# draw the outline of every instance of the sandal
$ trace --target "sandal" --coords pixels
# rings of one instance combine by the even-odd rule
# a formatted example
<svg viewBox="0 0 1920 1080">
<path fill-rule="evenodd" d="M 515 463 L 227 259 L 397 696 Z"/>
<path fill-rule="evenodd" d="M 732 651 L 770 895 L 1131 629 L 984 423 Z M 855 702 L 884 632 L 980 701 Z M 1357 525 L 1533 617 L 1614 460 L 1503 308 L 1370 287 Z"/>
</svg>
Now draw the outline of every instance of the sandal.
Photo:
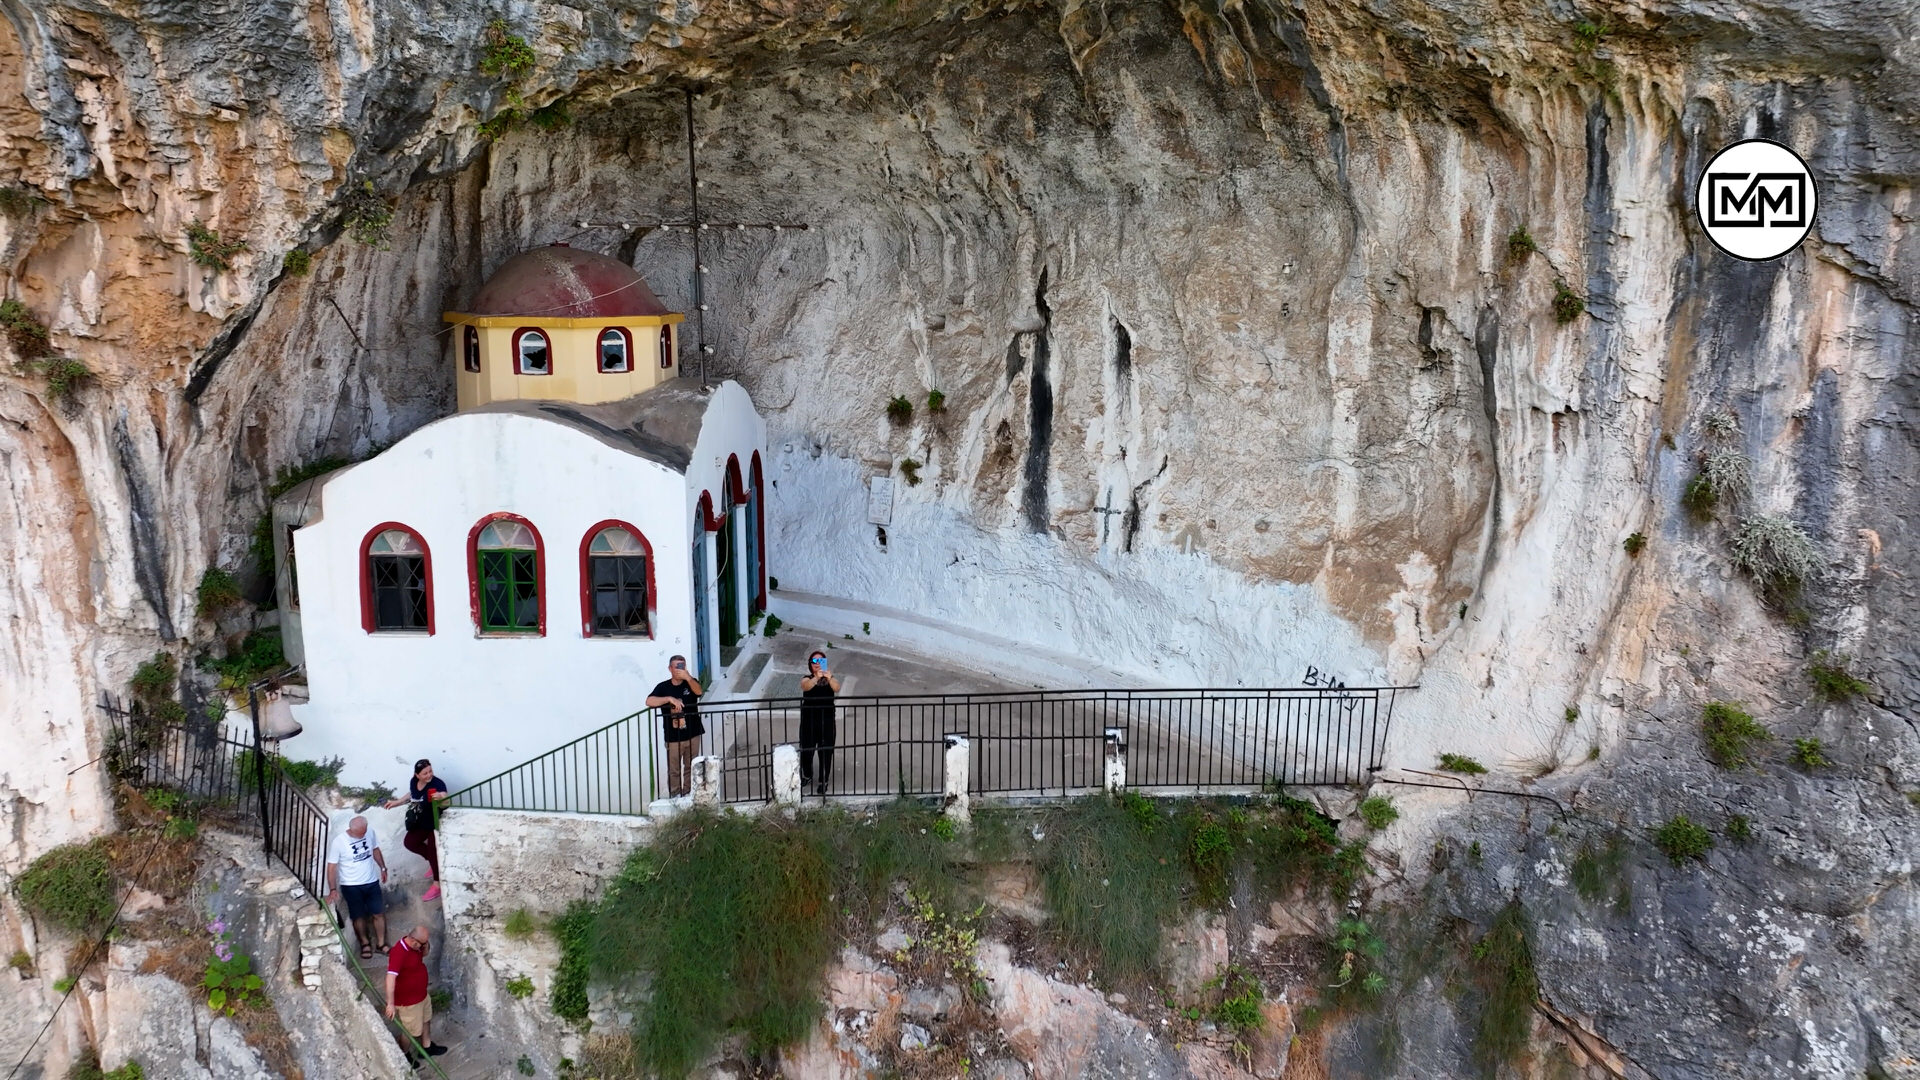
<svg viewBox="0 0 1920 1080">
<path fill-rule="evenodd" d="M 364 960 L 373 958 L 373 947 L 368 943 L 362 942 L 360 946 L 359 953 L 360 958 Z"/>
</svg>

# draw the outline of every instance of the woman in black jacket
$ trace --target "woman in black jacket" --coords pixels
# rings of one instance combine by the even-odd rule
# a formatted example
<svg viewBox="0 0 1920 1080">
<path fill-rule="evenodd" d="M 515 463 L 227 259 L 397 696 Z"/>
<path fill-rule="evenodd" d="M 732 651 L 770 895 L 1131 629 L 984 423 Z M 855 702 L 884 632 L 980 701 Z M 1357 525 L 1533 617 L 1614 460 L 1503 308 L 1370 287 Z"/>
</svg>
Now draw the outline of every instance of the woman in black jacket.
<svg viewBox="0 0 1920 1080">
<path fill-rule="evenodd" d="M 835 697 L 840 688 L 839 680 L 828 670 L 828 659 L 824 652 L 816 650 L 808 657 L 808 672 L 800 681 L 802 696 L 799 744 L 801 783 L 803 791 L 811 786 L 815 795 L 824 796 L 830 783 L 835 736 Z M 815 763 L 816 753 L 819 767 L 816 780 Z"/>
</svg>

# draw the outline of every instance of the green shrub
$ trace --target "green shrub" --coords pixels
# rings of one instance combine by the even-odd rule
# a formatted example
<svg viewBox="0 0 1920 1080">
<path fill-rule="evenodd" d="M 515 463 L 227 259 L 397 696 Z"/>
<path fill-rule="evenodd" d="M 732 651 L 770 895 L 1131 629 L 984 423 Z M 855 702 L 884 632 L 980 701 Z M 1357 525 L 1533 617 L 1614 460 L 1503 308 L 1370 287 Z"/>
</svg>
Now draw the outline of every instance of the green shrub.
<svg viewBox="0 0 1920 1080">
<path fill-rule="evenodd" d="M 922 466 L 920 462 L 911 458 L 901 460 L 899 467 L 909 486 L 917 486 L 922 482 L 918 471 Z"/>
<path fill-rule="evenodd" d="M 1359 814 L 1369 829 L 1377 831 L 1385 828 L 1399 818 L 1400 814 L 1389 798 L 1378 796 L 1370 796 L 1362 801 L 1359 806 Z"/>
<path fill-rule="evenodd" d="M 203 666 L 220 675 L 222 687 L 231 690 L 239 690 L 266 674 L 284 666 L 286 662 L 279 627 L 270 627 L 248 632 L 239 646 L 223 658 L 206 660 Z"/>
<path fill-rule="evenodd" d="M 146 1080 L 143 1068 L 137 1060 L 130 1060 L 121 1066 L 111 1071 L 102 1071 L 94 1052 L 89 1048 L 70 1067 L 66 1075 L 66 1080 Z"/>
<path fill-rule="evenodd" d="M 1701 460 L 1699 476 L 1710 488 L 1716 500 L 1723 498 L 1736 503 L 1749 495 L 1751 482 L 1749 462 L 1744 453 L 1736 447 L 1722 446 L 1708 451 Z"/>
<path fill-rule="evenodd" d="M 1473 758 L 1453 753 L 1440 753 L 1438 764 L 1439 770 L 1469 775 L 1483 775 L 1488 771 L 1483 765 Z"/>
<path fill-rule="evenodd" d="M 1331 970 L 1327 979 L 1330 1000 L 1336 1005 L 1369 1005 L 1387 987 L 1381 961 L 1385 951 L 1384 943 L 1365 921 L 1350 917 L 1341 919 L 1329 944 L 1328 955 Z"/>
<path fill-rule="evenodd" d="M 903 396 L 896 396 L 887 403 L 886 414 L 890 422 L 897 426 L 907 424 L 912 418 L 914 407 L 910 399 Z"/>
<path fill-rule="evenodd" d="M 564 102 L 556 101 L 528 113 L 528 123 L 541 130 L 550 132 L 563 129 L 571 123 L 573 118 Z"/>
<path fill-rule="evenodd" d="M 1306 801 L 1284 795 L 1277 798 L 1272 806 L 1244 825 L 1249 857 L 1256 879 L 1270 892 L 1279 893 L 1302 887 L 1335 901 L 1344 901 L 1364 868 L 1365 842 L 1358 841 L 1343 845 L 1338 841 L 1336 824 Z"/>
<path fill-rule="evenodd" d="M 1655 845 L 1668 857 L 1675 867 L 1682 865 L 1686 859 L 1702 859 L 1713 846 L 1712 835 L 1706 828 L 1690 821 L 1683 812 L 1675 816 L 1656 830 L 1653 836 Z"/>
<path fill-rule="evenodd" d="M 362 181 L 361 185 L 352 191 L 344 201 L 342 223 L 344 230 L 356 241 L 367 246 L 383 250 L 387 247 L 387 234 L 394 215 L 393 207 L 377 193 L 371 181 Z"/>
<path fill-rule="evenodd" d="M 1516 899 L 1503 908 L 1486 934 L 1470 949 L 1470 966 L 1485 999 L 1474 1041 L 1474 1058 L 1486 1076 L 1493 1077 L 1517 1059 L 1527 1048 L 1535 1004 L 1540 994 L 1529 942 L 1530 931 L 1524 910 Z"/>
<path fill-rule="evenodd" d="M 171 653 L 161 652 L 137 667 L 130 683 L 130 691 L 135 700 L 149 706 L 172 697 L 178 674 L 177 660 Z"/>
<path fill-rule="evenodd" d="M 294 277 L 304 277 L 310 273 L 312 262 L 312 253 L 305 249 L 296 248 L 289 251 L 283 256 L 282 270 L 284 274 Z"/>
<path fill-rule="evenodd" d="M 192 817 L 176 816 L 168 819 L 163 831 L 164 836 L 169 840 L 182 841 L 192 841 L 198 837 L 198 824 Z"/>
<path fill-rule="evenodd" d="M 538 929 L 535 919 L 525 908 L 517 908 L 509 914 L 504 923 L 503 930 L 508 937 L 516 939 L 524 939 L 533 935 Z"/>
<path fill-rule="evenodd" d="M 217 567 L 208 567 L 203 574 L 197 590 L 197 614 L 203 618 L 214 618 L 238 605 L 243 599 L 238 583 L 231 574 Z"/>
<path fill-rule="evenodd" d="M 1771 739 L 1771 733 L 1748 713 L 1732 703 L 1712 701 L 1703 708 L 1702 723 L 1707 755 L 1715 764 L 1727 769 L 1738 769 L 1750 764 L 1750 753 L 1756 745 Z"/>
<path fill-rule="evenodd" d="M 1556 322 L 1563 325 L 1573 322 L 1585 311 L 1586 306 L 1584 300 L 1561 280 L 1556 279 L 1554 283 L 1555 294 L 1552 303 L 1552 309 Z"/>
<path fill-rule="evenodd" d="M 1507 257 L 1509 262 L 1518 262 L 1537 252 L 1539 248 L 1535 240 L 1531 235 L 1526 225 L 1522 224 L 1510 233 L 1507 239 Z"/>
<path fill-rule="evenodd" d="M 69 844 L 52 849 L 39 857 L 17 879 L 15 888 L 23 907 L 37 919 L 57 928 L 77 934 L 96 933 L 111 920 L 116 910 L 115 889 L 110 863 L 104 851 L 96 844 Z"/>
<path fill-rule="evenodd" d="M 946 396 L 940 389 L 933 389 L 928 392 L 927 403 L 927 409 L 929 413 L 937 414 L 945 411 L 945 402 Z"/>
<path fill-rule="evenodd" d="M 32 958 L 25 950 L 18 950 L 8 959 L 8 966 L 26 976 L 31 976 L 34 969 Z"/>
<path fill-rule="evenodd" d="M 271 502 L 301 483 L 353 463 L 347 458 L 329 455 L 300 465 L 283 468 L 267 487 L 265 494 L 268 507 L 257 520 L 250 549 L 253 564 L 264 572 L 270 572 L 274 565 Z"/>
<path fill-rule="evenodd" d="M 484 39 L 478 67 L 482 73 L 516 78 L 532 70 L 536 63 L 536 54 L 524 38 L 513 34 L 504 19 L 496 18 L 488 23 L 484 31 Z"/>
<path fill-rule="evenodd" d="M 930 828 L 932 833 L 943 841 L 951 841 L 957 838 L 959 832 L 958 827 L 953 819 L 944 815 L 935 819 Z"/>
<path fill-rule="evenodd" d="M 524 999 L 530 997 L 535 991 L 534 983 L 529 976 L 521 975 L 505 981 L 504 988 L 509 995 L 516 999 Z"/>
<path fill-rule="evenodd" d="M 1583 20 L 1573 25 L 1574 45 L 1577 52 L 1592 52 L 1612 30 L 1605 21 L 1598 22 Z"/>
<path fill-rule="evenodd" d="M 1732 563 L 1750 575 L 1769 599 L 1778 602 L 1795 594 L 1801 585 L 1814 579 L 1818 573 L 1818 557 L 1811 540 L 1798 524 L 1785 517 L 1760 515 L 1744 520 L 1729 541 Z"/>
<path fill-rule="evenodd" d="M 1576 705 L 1568 705 L 1563 714 L 1565 722 L 1570 725 L 1577 723 L 1580 716 L 1580 708 Z"/>
<path fill-rule="evenodd" d="M 1697 523 L 1704 523 L 1711 520 L 1717 503 L 1717 496 L 1709 480 L 1703 475 L 1696 475 L 1687 485 L 1683 491 L 1681 502 L 1689 517 Z"/>
<path fill-rule="evenodd" d="M 1583 843 L 1570 868 L 1570 879 L 1577 893 L 1587 902 L 1598 903 L 1611 891 L 1614 910 L 1623 913 L 1630 909 L 1632 896 L 1631 883 L 1624 871 L 1628 850 L 1624 837 L 1616 831 L 1609 835 L 1604 845 L 1596 846 L 1591 838 Z"/>
<path fill-rule="evenodd" d="M 1211 1011 L 1213 1022 L 1232 1033 L 1247 1033 L 1259 1030 L 1263 1025 L 1264 990 L 1259 981 L 1250 973 L 1237 965 L 1230 968 L 1208 985 L 1220 993 L 1220 998 Z"/>
<path fill-rule="evenodd" d="M 1150 833 L 1162 819 L 1161 811 L 1153 801 L 1137 792 L 1129 790 L 1119 794 L 1119 802 L 1142 832 Z"/>
<path fill-rule="evenodd" d="M 1843 654 L 1832 654 L 1825 650 L 1818 650 L 1812 654 L 1808 664 L 1808 674 L 1818 698 L 1839 703 L 1870 693 L 1873 688 L 1871 684 L 1851 673 L 1851 659 Z"/>
<path fill-rule="evenodd" d="M 1749 842 L 1753 835 L 1751 819 L 1747 815 L 1734 814 L 1729 816 L 1724 831 L 1727 837 L 1735 842 L 1744 843 Z"/>
<path fill-rule="evenodd" d="M 282 759 L 279 764 L 290 782 L 303 789 L 319 786 L 333 786 L 337 781 L 339 772 L 344 763 L 340 757 L 332 757 L 319 762 L 290 759 Z"/>
<path fill-rule="evenodd" d="M 536 1075 L 537 1069 L 529 1055 L 521 1055 L 516 1062 L 516 1070 L 521 1075 L 531 1077 Z"/>
<path fill-rule="evenodd" d="M 22 302 L 16 299 L 0 300 L 0 327 L 4 327 L 9 342 L 16 352 L 20 360 L 30 362 L 51 354 L 49 331 Z"/>
<path fill-rule="evenodd" d="M 1643 533 L 1636 531 L 1628 536 L 1623 542 L 1623 548 L 1630 557 L 1637 557 L 1646 546 L 1648 540 Z"/>
<path fill-rule="evenodd" d="M 784 625 L 783 620 L 779 616 L 769 613 L 766 617 L 764 631 L 765 637 L 770 638 L 774 637 L 777 631 Z"/>
<path fill-rule="evenodd" d="M 91 370 L 80 360 L 64 357 L 47 357 L 30 362 L 30 369 L 44 378 L 49 402 L 58 404 L 71 400 L 81 387 L 85 385 L 92 376 Z"/>
<path fill-rule="evenodd" d="M 30 216 L 34 210 L 44 199 L 27 186 L 15 184 L 0 185 L 0 214 L 10 218 L 24 218 Z"/>
<path fill-rule="evenodd" d="M 1791 755 L 1793 761 L 1802 768 L 1808 771 L 1829 767 L 1832 763 L 1825 755 L 1823 741 L 1817 737 L 1795 738 Z"/>
<path fill-rule="evenodd" d="M 53 984 L 54 992 L 64 995 L 70 993 L 77 983 L 77 977 L 70 975 L 57 979 Z"/>
<path fill-rule="evenodd" d="M 1193 820 L 1187 843 L 1187 856 L 1196 886 L 1196 899 L 1203 907 L 1218 908 L 1225 904 L 1230 890 L 1230 875 L 1233 859 L 1234 838 L 1229 827 L 1209 814 L 1202 813 Z"/>
<path fill-rule="evenodd" d="M 195 263 L 213 270 L 224 271 L 231 269 L 233 257 L 248 247 L 245 241 L 223 239 L 218 232 L 197 221 L 189 223 L 186 227 L 190 256 Z"/>
<path fill-rule="evenodd" d="M 564 1019 L 578 1021 L 586 1019 L 589 1009 L 588 987 L 590 970 L 589 936 L 593 929 L 596 906 L 586 901 L 577 901 L 552 923 L 552 931 L 560 946 L 560 960 L 554 974 L 550 991 L 550 1003 L 554 1013 Z"/>
</svg>

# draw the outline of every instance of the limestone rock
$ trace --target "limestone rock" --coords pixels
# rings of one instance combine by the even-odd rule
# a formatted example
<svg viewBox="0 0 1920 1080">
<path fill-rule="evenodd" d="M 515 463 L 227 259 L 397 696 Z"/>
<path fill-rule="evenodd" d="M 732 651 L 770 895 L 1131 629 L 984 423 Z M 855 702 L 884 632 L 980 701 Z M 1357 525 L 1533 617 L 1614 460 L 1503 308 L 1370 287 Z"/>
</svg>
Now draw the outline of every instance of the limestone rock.
<svg viewBox="0 0 1920 1080">
<path fill-rule="evenodd" d="M 138 1059 L 146 1076 L 158 1080 L 216 1080 L 199 1061 L 196 1049 L 196 1002 L 186 987 L 162 975 L 145 975 L 110 971 L 107 983 L 107 1026 L 99 1048 L 102 1067 L 110 1070 Z"/>
<path fill-rule="evenodd" d="M 1168 928 L 1164 933 L 1160 955 L 1160 966 L 1170 989 L 1183 1001 L 1193 999 L 1208 982 L 1218 978 L 1229 963 L 1226 923 L 1224 917 L 1197 910 L 1184 922 Z"/>
</svg>

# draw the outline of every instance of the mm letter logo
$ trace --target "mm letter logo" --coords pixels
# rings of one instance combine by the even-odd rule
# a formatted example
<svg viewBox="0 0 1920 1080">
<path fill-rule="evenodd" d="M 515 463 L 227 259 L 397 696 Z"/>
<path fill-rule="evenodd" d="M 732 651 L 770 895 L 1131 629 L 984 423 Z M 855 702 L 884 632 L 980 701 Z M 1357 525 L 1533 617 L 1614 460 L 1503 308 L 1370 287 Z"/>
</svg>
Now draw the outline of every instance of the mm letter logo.
<svg viewBox="0 0 1920 1080">
<path fill-rule="evenodd" d="M 1817 204 L 1817 191 L 1810 170 L 1792 149 L 1768 140 L 1752 139 L 1728 146 L 1715 155 L 1703 171 L 1696 189 L 1696 213 L 1701 225 L 1715 245 L 1728 254 L 1748 261 L 1770 261 L 1796 248 L 1810 232 Z"/>
</svg>

